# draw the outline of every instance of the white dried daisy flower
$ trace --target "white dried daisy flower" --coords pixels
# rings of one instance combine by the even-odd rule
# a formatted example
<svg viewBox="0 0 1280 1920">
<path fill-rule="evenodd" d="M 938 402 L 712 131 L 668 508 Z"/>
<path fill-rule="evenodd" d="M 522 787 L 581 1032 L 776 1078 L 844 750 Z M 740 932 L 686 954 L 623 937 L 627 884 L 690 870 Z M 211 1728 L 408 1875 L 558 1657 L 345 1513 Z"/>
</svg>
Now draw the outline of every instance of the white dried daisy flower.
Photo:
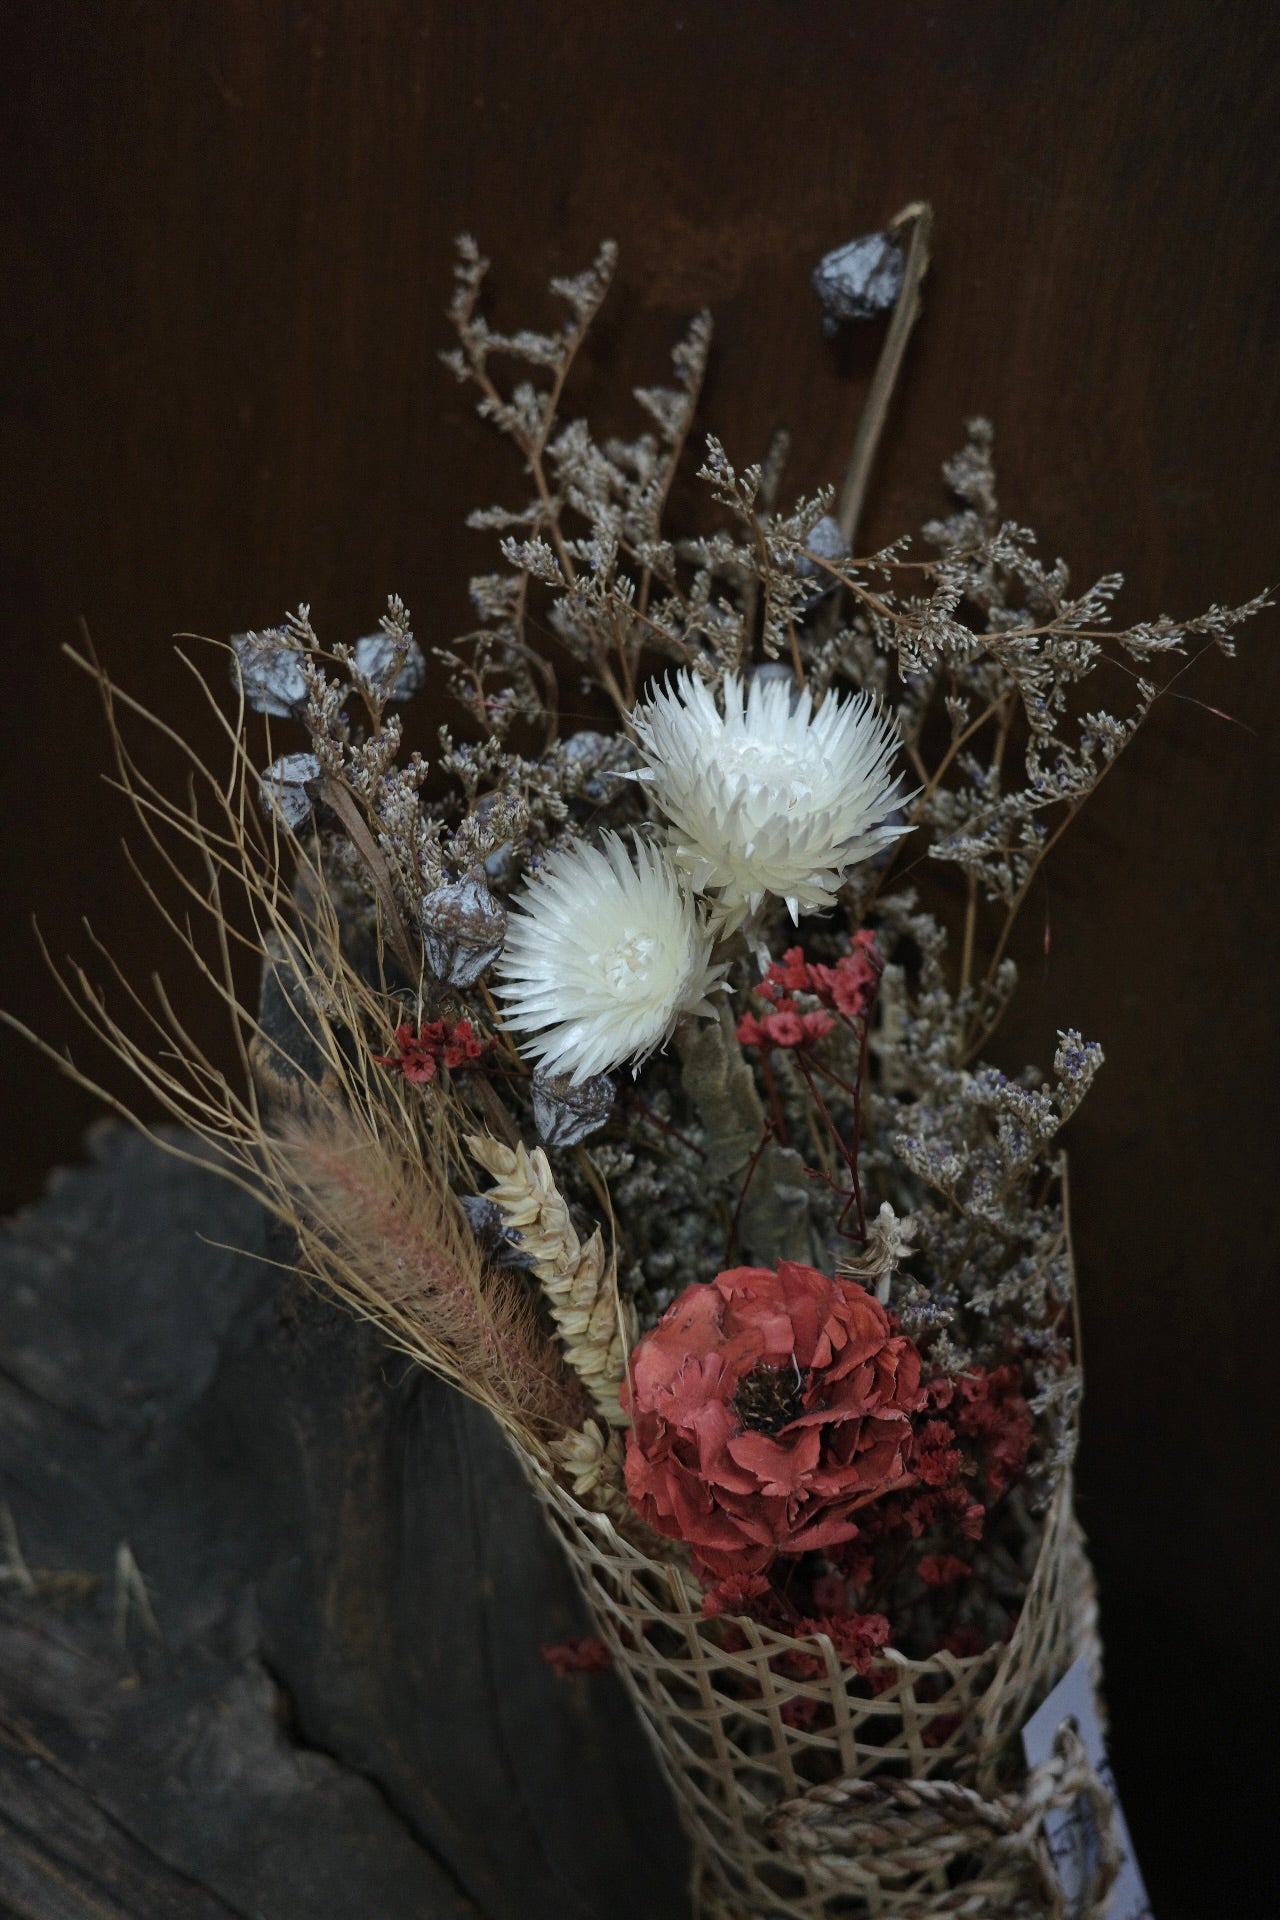
<svg viewBox="0 0 1280 1920">
<path fill-rule="evenodd" d="M 632 851 L 618 834 L 607 832 L 598 847 L 579 842 L 554 852 L 517 899 L 497 975 L 506 1026 L 528 1036 L 520 1051 L 540 1061 L 544 1073 L 567 1073 L 574 1084 L 630 1061 L 638 1066 L 668 1040 L 680 1015 L 712 1013 L 708 996 L 725 970 L 710 963 L 712 941 L 702 913 L 662 848 L 635 835 Z"/>
<path fill-rule="evenodd" d="M 647 783 L 655 806 L 668 822 L 669 852 L 697 892 L 712 897 L 717 928 L 734 930 L 771 894 L 785 900 L 791 915 L 829 908 L 848 870 L 909 829 L 889 819 L 906 797 L 891 765 L 902 744 L 895 725 L 869 695 L 827 696 L 815 710 L 808 691 L 798 691 L 789 677 L 756 677 L 747 691 L 736 674 L 725 677 L 722 710 L 706 684 L 684 669 L 632 714 L 645 768 L 633 777 Z"/>
</svg>

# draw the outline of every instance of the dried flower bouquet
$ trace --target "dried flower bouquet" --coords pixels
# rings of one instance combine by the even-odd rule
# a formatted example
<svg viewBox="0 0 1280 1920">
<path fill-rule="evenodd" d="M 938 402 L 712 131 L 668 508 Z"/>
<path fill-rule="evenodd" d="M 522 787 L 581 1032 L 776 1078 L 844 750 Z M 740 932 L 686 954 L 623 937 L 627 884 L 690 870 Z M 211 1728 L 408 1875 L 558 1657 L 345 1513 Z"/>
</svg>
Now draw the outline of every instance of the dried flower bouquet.
<svg viewBox="0 0 1280 1920">
<path fill-rule="evenodd" d="M 1051 1075 L 1003 1073 L 983 1058 L 1015 983 L 1009 934 L 1044 859 L 1158 699 L 1160 668 L 1190 648 L 1221 647 L 1263 603 L 1113 630 L 1114 574 L 1079 592 L 997 508 L 990 427 L 978 420 L 945 475 L 957 504 L 914 541 L 856 554 L 858 507 L 924 270 L 928 210 L 914 207 L 860 259 L 864 294 L 895 313 L 846 486 L 781 506 L 785 445 L 743 472 L 706 442 L 707 524 L 677 537 L 666 505 L 691 429 L 711 335 L 703 315 L 674 352 L 674 384 L 637 393 L 648 430 L 604 443 L 560 410 L 567 372 L 609 285 L 614 251 L 552 289 L 568 316 L 553 332 L 495 333 L 480 309 L 485 263 L 462 243 L 449 363 L 520 457 L 526 502 L 469 517 L 498 536 L 502 569 L 472 582 L 478 628 L 436 655 L 469 726 L 405 756 L 399 705 L 422 689 L 427 663 L 396 598 L 373 636 L 325 648 L 304 608 L 278 628 L 234 638 L 229 778 L 189 756 L 192 798 L 176 804 L 152 783 L 127 743 L 126 714 L 150 718 L 93 664 L 138 822 L 205 929 L 151 895 L 228 1011 L 244 1071 L 233 1080 L 191 1043 L 169 998 L 151 1004 L 119 973 L 110 998 L 79 967 L 63 977 L 72 1004 L 217 1162 L 296 1232 L 302 1268 L 495 1415 L 517 1451 L 665 1764 L 694 1847 L 697 1900 L 706 1915 L 1039 1914 L 1064 1910 L 1043 1831 L 1045 1809 L 1092 1794 L 1103 1838 L 1088 1910 L 1101 1912 L 1110 1871 L 1105 1792 L 1075 1741 L 1028 1777 L 1016 1744 L 1020 1723 L 1082 1651 L 1096 1657 L 1092 1587 L 1070 1496 L 1080 1383 L 1061 1132 L 1103 1058 L 1074 1030 L 1060 1034 Z M 605 717 L 590 729 L 564 727 L 548 631 Z M 261 1003 L 244 1004 L 235 962 L 246 949 L 262 967 Z M 1102 667 L 1125 708 L 1106 710 L 1086 683 Z"/>
</svg>

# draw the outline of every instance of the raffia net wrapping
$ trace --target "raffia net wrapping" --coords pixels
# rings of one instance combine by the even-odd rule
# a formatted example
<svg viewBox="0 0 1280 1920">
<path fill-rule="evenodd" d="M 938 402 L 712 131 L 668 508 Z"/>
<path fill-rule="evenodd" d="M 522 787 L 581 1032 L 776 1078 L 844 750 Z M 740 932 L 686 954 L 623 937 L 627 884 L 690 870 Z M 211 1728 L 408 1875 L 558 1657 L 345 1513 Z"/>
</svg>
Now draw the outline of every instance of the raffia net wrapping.
<svg viewBox="0 0 1280 1920">
<path fill-rule="evenodd" d="M 1103 1844 L 1084 1915 L 1100 1915 L 1115 1866 L 1106 1795 L 1068 1734 L 1055 1761 L 1027 1779 L 1020 1757 L 1021 1723 L 1082 1653 L 1100 1679 L 1094 1585 L 1065 1474 L 1027 1556 L 1035 1565 L 1017 1627 L 1008 1643 L 966 1659 L 943 1653 L 921 1662 L 887 1650 L 896 1677 L 892 1688 L 870 1699 L 824 1635 L 798 1641 L 747 1620 L 733 1620 L 747 1644 L 735 1652 L 722 1646 L 724 1623 L 702 1618 L 701 1590 L 681 1564 L 651 1558 L 522 1455 L 526 1471 L 664 1767 L 693 1847 L 694 1906 L 700 1920 L 919 1920 L 938 1914 L 1019 1920 L 1063 1912 L 1043 1833 L 1043 1811 L 1091 1794 Z M 791 1679 L 774 1670 L 780 1653 L 818 1653 L 826 1672 L 814 1682 Z M 833 1725 L 817 1732 L 788 1724 L 782 1709 L 800 1699 L 828 1707 Z"/>
</svg>

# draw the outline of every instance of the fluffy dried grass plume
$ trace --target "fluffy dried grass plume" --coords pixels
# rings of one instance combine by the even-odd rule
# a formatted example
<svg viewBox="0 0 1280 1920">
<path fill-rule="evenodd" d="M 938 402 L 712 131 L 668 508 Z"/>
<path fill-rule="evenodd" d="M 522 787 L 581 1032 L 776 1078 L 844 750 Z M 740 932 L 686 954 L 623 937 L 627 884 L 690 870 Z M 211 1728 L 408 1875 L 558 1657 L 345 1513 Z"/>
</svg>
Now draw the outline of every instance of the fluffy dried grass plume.
<svg viewBox="0 0 1280 1920">
<path fill-rule="evenodd" d="M 400 1350 L 487 1407 L 522 1444 L 545 1456 L 547 1441 L 582 1422 L 588 1401 L 539 1321 L 534 1295 L 510 1273 L 489 1269 L 436 1161 L 423 1156 L 403 1135 L 379 1136 L 364 1117 L 328 1107 L 282 1119 L 267 1137 L 272 1173 L 296 1217 L 301 1265 L 357 1314 L 376 1323 Z"/>
<path fill-rule="evenodd" d="M 203 675 L 192 666 L 230 747 L 230 774 L 212 771 L 186 740 L 113 685 L 94 659 L 71 656 L 99 685 L 114 753 L 117 780 L 145 841 L 185 903 L 176 911 L 129 854 L 148 901 L 194 964 L 200 985 L 226 1012 L 241 1070 L 233 1081 L 195 1039 L 157 976 L 148 994 L 88 935 L 113 984 L 110 998 L 80 965 L 46 959 L 70 1009 L 142 1089 L 136 1107 L 39 1036 L 9 1020 L 65 1073 L 172 1154 L 213 1169 L 251 1195 L 297 1237 L 300 1269 L 380 1329 L 394 1345 L 489 1409 L 514 1439 L 546 1461 L 551 1440 L 580 1427 L 591 1403 L 539 1321 L 537 1304 L 514 1276 L 486 1265 L 448 1186 L 447 1167 L 457 1163 L 455 1118 L 446 1089 L 433 1086 L 429 1103 L 375 1061 L 390 1041 L 385 982 L 368 983 L 348 958 L 335 902 L 306 839 L 289 840 L 286 859 L 278 821 L 258 806 L 259 775 L 249 755 L 242 711 L 228 719 Z M 186 796 L 176 802 L 143 772 L 125 739 L 124 712 L 180 750 L 188 777 Z M 245 999 L 241 974 L 245 956 L 261 971 L 264 1004 L 274 997 L 305 1044 L 296 1048 Z M 334 810 L 356 816 L 358 796 L 332 779 Z M 177 1136 L 141 1116 L 153 1103 L 184 1131 Z"/>
</svg>

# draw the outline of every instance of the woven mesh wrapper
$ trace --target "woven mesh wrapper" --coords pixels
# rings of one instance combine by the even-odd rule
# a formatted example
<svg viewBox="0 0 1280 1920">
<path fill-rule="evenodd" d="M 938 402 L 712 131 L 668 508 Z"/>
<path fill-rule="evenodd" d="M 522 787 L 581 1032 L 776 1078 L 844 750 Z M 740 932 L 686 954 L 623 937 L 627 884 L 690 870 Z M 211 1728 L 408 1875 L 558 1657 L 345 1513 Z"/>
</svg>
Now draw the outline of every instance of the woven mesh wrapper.
<svg viewBox="0 0 1280 1920">
<path fill-rule="evenodd" d="M 777 1805 L 837 1780 L 958 1781 L 985 1795 L 1020 1778 L 1020 1725 L 1080 1654 L 1087 1654 L 1099 1678 L 1093 1580 L 1073 1512 L 1070 1476 L 1063 1476 L 1037 1539 L 1027 1538 L 1034 1570 L 1016 1630 L 1008 1643 L 966 1659 L 943 1653 L 922 1662 L 886 1651 L 897 1678 L 889 1690 L 871 1699 L 824 1635 L 800 1642 L 747 1620 L 732 1621 L 747 1644 L 732 1653 L 722 1645 L 724 1623 L 702 1619 L 700 1589 L 683 1567 L 650 1558 L 525 1459 L 527 1473 L 664 1767 L 693 1846 L 695 1909 L 704 1920 L 855 1920 L 940 1914 L 1017 1915 L 1053 1912 L 1053 1906 L 1026 1894 L 1028 1862 L 997 1849 L 993 1860 L 965 1859 L 944 1871 L 927 1859 L 904 1866 L 901 1847 L 878 1862 L 863 1840 L 854 1855 L 815 1862 L 782 1850 L 767 1824 Z M 825 1670 L 815 1682 L 786 1678 L 770 1664 L 783 1652 L 817 1653 Z M 831 1727 L 816 1732 L 788 1724 L 782 1709 L 794 1700 L 815 1700 L 830 1710 Z"/>
</svg>

